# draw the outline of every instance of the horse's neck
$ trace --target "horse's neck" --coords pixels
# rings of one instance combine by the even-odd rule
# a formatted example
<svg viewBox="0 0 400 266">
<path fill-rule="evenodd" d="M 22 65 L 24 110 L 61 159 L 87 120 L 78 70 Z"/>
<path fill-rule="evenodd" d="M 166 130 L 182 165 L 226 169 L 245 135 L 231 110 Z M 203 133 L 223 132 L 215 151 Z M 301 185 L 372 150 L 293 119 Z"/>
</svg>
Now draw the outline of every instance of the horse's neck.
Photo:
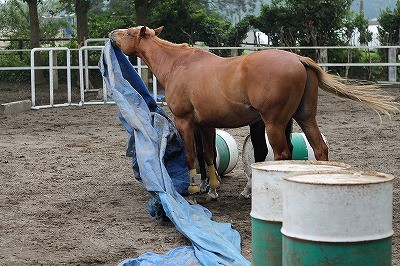
<svg viewBox="0 0 400 266">
<path fill-rule="evenodd" d="M 153 37 L 145 40 L 139 48 L 139 56 L 143 59 L 150 69 L 155 75 L 160 82 L 163 86 L 168 86 L 171 70 L 179 64 L 179 58 L 182 58 L 183 55 L 188 52 L 190 48 L 185 47 L 185 48 L 181 45 L 170 43 L 166 41 L 161 40 L 157 37 Z"/>
</svg>

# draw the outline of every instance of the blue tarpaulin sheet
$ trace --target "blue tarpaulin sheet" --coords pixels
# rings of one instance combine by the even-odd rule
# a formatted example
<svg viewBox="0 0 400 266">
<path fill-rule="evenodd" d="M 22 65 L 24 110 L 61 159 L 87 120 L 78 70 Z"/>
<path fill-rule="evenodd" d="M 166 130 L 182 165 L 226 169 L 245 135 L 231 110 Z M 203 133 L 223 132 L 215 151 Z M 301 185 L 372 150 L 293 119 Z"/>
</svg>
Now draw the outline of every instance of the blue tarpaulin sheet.
<svg viewBox="0 0 400 266">
<path fill-rule="evenodd" d="M 187 193 L 189 179 L 182 142 L 172 122 L 154 100 L 143 82 L 121 50 L 107 42 L 100 59 L 99 64 L 105 83 L 110 94 L 118 106 L 120 119 L 129 134 L 127 146 L 127 155 L 132 157 L 132 166 L 135 177 L 141 180 L 146 189 L 154 195 L 161 203 L 166 215 L 170 219 L 177 229 L 191 241 L 192 246 L 185 246 L 177 248 L 165 254 L 145 253 L 137 258 L 129 258 L 122 261 L 120 265 L 225 265 L 251 265 L 241 254 L 240 243 L 240 234 L 228 223 L 219 223 L 211 220 L 211 213 L 199 204 L 191 205 L 180 195 Z"/>
</svg>

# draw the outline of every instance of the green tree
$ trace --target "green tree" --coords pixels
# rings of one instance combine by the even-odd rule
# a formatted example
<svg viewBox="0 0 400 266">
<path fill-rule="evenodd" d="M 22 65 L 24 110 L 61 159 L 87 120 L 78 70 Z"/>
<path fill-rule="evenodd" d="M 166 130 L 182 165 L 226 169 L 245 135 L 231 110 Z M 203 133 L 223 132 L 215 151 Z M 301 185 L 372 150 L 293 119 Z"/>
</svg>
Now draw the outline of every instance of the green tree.
<svg viewBox="0 0 400 266">
<path fill-rule="evenodd" d="M 39 24 L 38 9 L 37 4 L 38 6 L 38 1 L 36 0 L 24 0 L 28 5 L 29 9 L 30 41 L 30 48 L 36 48 L 40 46 L 40 31 Z M 40 69 L 36 69 L 35 72 L 35 82 L 38 84 L 44 83 L 45 81 L 44 75 L 44 71 Z M 36 66 L 42 66 L 42 59 L 40 53 L 36 52 L 34 55 L 34 61 Z"/>
<path fill-rule="evenodd" d="M 352 16 L 350 9 L 352 0 L 290 0 L 273 0 L 270 5 L 263 5 L 259 16 L 251 18 L 251 24 L 268 35 L 273 45 L 280 46 L 322 46 L 337 45 L 343 42 L 343 29 L 346 22 L 348 27 L 354 28 L 356 21 Z M 319 54 L 317 51 L 314 57 L 319 62 Z"/>
<path fill-rule="evenodd" d="M 400 25 L 400 1 L 397 1 L 396 6 L 393 10 L 387 8 L 382 11 L 378 19 L 380 27 L 378 27 L 379 37 L 381 44 L 386 45 L 399 45 Z"/>
<path fill-rule="evenodd" d="M 79 47 L 83 46 L 84 41 L 89 38 L 88 19 L 88 13 L 91 6 L 91 4 L 90 0 L 75 0 L 74 3 L 76 19 L 77 34 L 77 38 L 78 46 Z"/>
<path fill-rule="evenodd" d="M 15 38 L 19 36 L 23 38 L 29 38 L 29 11 L 27 7 L 26 3 L 18 0 L 9 0 L 0 5 L 0 30 L 2 37 Z"/>
<path fill-rule="evenodd" d="M 101 11 L 104 5 L 103 1 L 93 0 L 60 0 L 66 9 L 74 10 L 76 22 L 76 39 L 79 47 L 83 46 L 85 40 L 89 38 L 88 14 L 92 7 L 94 10 Z"/>
<path fill-rule="evenodd" d="M 295 46 L 297 41 L 300 37 L 299 24 L 298 16 L 292 12 L 290 8 L 289 8 L 281 2 L 275 1 L 270 5 L 266 4 L 262 6 L 260 14 L 256 17 L 252 16 L 250 18 L 250 24 L 254 27 L 258 29 L 268 35 L 270 43 L 274 46 Z"/>
<path fill-rule="evenodd" d="M 30 28 L 30 18 L 28 5 L 25 1 L 15 0 L 8 0 L 0 6 L 0 31 L 2 36 L 5 37 L 15 39 L 25 39 L 29 38 L 31 33 Z M 39 1 L 37 5 L 37 12 L 39 28 L 39 34 L 34 35 L 41 39 L 48 38 L 55 38 L 60 32 L 60 27 L 69 27 L 67 18 L 63 19 L 58 18 L 54 20 L 54 16 L 58 15 L 65 7 L 61 5 L 56 1 Z M 15 46 L 12 41 L 11 48 L 23 48 L 25 49 L 30 47 L 30 45 L 21 47 Z"/>
<path fill-rule="evenodd" d="M 198 8 L 204 8 L 207 10 L 212 10 L 220 14 L 223 18 L 231 21 L 235 23 L 235 24 L 240 22 L 245 18 L 247 14 L 254 12 L 256 6 L 262 2 L 261 0 L 255 0 L 251 1 L 243 0 L 200 0 L 195 2 Z"/>
<path fill-rule="evenodd" d="M 292 14 L 296 16 L 298 21 L 301 26 L 300 31 L 303 35 L 301 46 L 302 45 L 322 46 L 329 45 L 333 45 L 339 42 L 338 36 L 335 32 L 341 29 L 343 25 L 343 22 L 350 13 L 350 9 L 352 0 L 328 0 L 324 1 L 318 0 L 286 0 L 287 5 L 292 12 Z"/>
<path fill-rule="evenodd" d="M 155 27 L 160 26 L 165 26 L 163 33 L 163 38 L 178 43 L 186 42 L 193 45 L 196 41 L 202 41 L 208 46 L 237 45 L 242 41 L 245 36 L 243 32 L 247 33 L 249 24 L 247 20 L 233 27 L 228 20 L 222 19 L 220 15 L 214 11 L 203 8 L 199 8 L 198 1 L 190 0 L 166 0 L 158 4 L 152 11 L 150 18 L 151 26 Z"/>
<path fill-rule="evenodd" d="M 133 14 L 131 17 L 127 16 L 113 16 L 115 15 L 105 13 L 101 14 L 94 14 L 89 11 L 88 22 L 88 27 L 90 34 L 90 38 L 107 38 L 108 34 L 113 30 L 119 28 L 128 28 L 134 24 Z"/>
<path fill-rule="evenodd" d="M 31 0 L 27 1 L 13 0 L 7 0 L 0 7 L 0 31 L 3 37 L 19 40 L 21 41 L 12 41 L 10 45 L 10 49 L 23 49 L 40 47 L 43 37 L 50 38 L 54 38 L 59 32 L 59 27 L 67 25 L 67 20 L 60 20 L 54 21 L 48 17 L 57 12 L 55 9 L 58 5 L 55 1 L 41 1 Z M 2 60 L 7 61 L 9 66 L 11 65 L 20 66 L 29 63 L 29 57 L 21 53 L 18 58 L 11 59 L 12 55 L 6 55 L 3 56 Z M 36 83 L 41 83 L 45 81 L 43 70 L 39 69 L 34 72 L 36 73 L 35 78 Z M 36 51 L 34 59 L 36 66 L 42 66 L 42 58 L 40 53 Z M 29 39 L 30 41 L 27 46 L 22 40 L 24 39 Z M 47 19 L 42 18 L 46 15 Z M 10 58 L 5 57 L 9 56 Z"/>
<path fill-rule="evenodd" d="M 110 0 L 108 3 L 107 8 L 109 9 L 110 13 L 113 17 L 132 17 L 134 16 L 135 4 L 133 1 L 115 0 Z M 133 23 L 133 19 L 131 22 Z M 155 0 L 151 1 L 154 2 L 154 1 Z"/>
<path fill-rule="evenodd" d="M 149 14 L 153 6 L 154 7 L 158 2 L 159 1 L 143 0 L 134 0 L 135 7 L 136 23 L 138 25 L 149 25 Z"/>
<path fill-rule="evenodd" d="M 355 16 L 354 20 L 354 24 L 355 28 L 357 28 L 360 34 L 359 38 L 359 42 L 362 44 L 368 44 L 372 39 L 372 32 L 368 30 L 369 23 L 367 19 L 364 17 L 364 13 L 356 13 Z"/>
</svg>

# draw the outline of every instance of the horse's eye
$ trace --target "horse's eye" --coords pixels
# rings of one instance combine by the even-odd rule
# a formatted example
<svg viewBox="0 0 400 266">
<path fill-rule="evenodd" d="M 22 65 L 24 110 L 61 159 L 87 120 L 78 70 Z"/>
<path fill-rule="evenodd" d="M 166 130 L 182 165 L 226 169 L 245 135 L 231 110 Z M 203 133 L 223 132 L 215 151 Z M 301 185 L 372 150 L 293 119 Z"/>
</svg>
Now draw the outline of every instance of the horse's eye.
<svg viewBox="0 0 400 266">
<path fill-rule="evenodd" d="M 132 31 L 128 29 L 128 30 L 125 31 L 125 36 L 129 36 L 133 37 L 132 33 L 131 35 Z"/>
</svg>

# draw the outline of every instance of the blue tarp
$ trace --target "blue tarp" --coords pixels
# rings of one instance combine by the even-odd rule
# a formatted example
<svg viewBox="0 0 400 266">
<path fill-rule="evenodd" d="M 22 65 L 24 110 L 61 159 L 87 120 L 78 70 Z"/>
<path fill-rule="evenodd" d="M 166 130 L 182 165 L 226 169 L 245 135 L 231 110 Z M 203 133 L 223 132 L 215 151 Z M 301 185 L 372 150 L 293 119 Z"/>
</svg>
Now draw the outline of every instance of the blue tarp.
<svg viewBox="0 0 400 266">
<path fill-rule="evenodd" d="M 211 220 L 211 213 L 205 208 L 200 205 L 191 205 L 180 195 L 188 192 L 186 190 L 189 184 L 188 170 L 186 165 L 182 142 L 172 122 L 152 98 L 147 88 L 121 50 L 112 46 L 110 42 L 106 42 L 99 64 L 108 90 L 118 107 L 119 111 L 119 117 L 129 134 L 127 146 L 127 155 L 132 157 L 132 165 L 135 177 L 141 180 L 146 189 L 154 195 L 160 202 L 167 216 L 179 231 L 191 241 L 193 246 L 180 247 L 163 255 L 151 253 L 146 253 L 137 258 L 125 259 L 120 265 L 240 265 L 251 265 L 240 253 L 240 234 L 228 223 L 218 223 Z"/>
</svg>

